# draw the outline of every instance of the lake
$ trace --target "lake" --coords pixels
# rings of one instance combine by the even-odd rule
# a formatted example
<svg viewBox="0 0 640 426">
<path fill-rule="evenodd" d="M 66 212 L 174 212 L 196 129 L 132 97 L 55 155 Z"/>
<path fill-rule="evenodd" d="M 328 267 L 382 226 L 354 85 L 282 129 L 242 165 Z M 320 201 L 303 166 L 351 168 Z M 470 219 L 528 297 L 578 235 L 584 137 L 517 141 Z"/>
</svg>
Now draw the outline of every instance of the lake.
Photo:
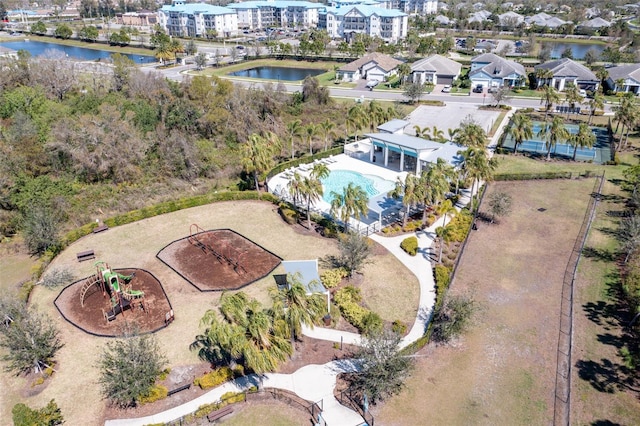
<svg viewBox="0 0 640 426">
<path fill-rule="evenodd" d="M 302 80 L 308 76 L 316 76 L 325 73 L 327 70 L 319 69 L 293 68 L 271 66 L 262 66 L 229 73 L 232 76 L 274 80 L 293 81 L 298 81 Z"/>
<path fill-rule="evenodd" d="M 23 41 L 1 42 L 0 46 L 15 50 L 23 50 L 27 51 L 33 56 L 43 56 L 47 50 L 51 50 L 63 52 L 69 57 L 77 59 L 94 61 L 100 59 L 108 59 L 114 52 L 63 45 L 52 43 L 36 41 Z M 124 54 L 138 64 L 152 63 L 156 62 L 155 56 L 151 56 Z"/>
<path fill-rule="evenodd" d="M 551 53 L 550 57 L 553 59 L 561 58 L 562 54 L 567 47 L 571 48 L 573 57 L 573 59 L 580 60 L 584 59 L 585 54 L 589 50 L 594 50 L 599 56 L 606 47 L 606 45 L 598 44 L 584 44 L 560 42 L 550 42 L 544 41 L 540 43 L 542 47 L 547 46 L 551 46 Z"/>
</svg>

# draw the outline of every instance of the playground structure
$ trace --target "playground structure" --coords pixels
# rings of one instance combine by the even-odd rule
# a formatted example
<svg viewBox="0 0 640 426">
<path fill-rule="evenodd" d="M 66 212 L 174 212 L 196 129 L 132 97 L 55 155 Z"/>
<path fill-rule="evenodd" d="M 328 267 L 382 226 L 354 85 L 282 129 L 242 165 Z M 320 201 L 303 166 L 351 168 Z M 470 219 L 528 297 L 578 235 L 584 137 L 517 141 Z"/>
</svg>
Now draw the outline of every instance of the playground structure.
<svg viewBox="0 0 640 426">
<path fill-rule="evenodd" d="M 237 274 L 247 274 L 247 271 L 243 265 L 244 257 L 245 253 L 238 250 L 220 238 L 216 239 L 215 244 L 218 249 L 214 249 L 212 245 L 199 240 L 198 235 L 206 232 L 195 223 L 190 225 L 190 231 L 188 239 L 189 243 L 197 247 L 205 253 L 213 255 L 221 264 L 230 265 Z"/>
<path fill-rule="evenodd" d="M 132 289 L 131 282 L 136 273 L 129 275 L 123 275 L 116 272 L 111 269 L 108 264 L 103 261 L 99 261 L 94 264 L 96 267 L 96 274 L 86 279 L 82 286 L 80 293 L 81 305 L 84 308 L 84 302 L 90 289 L 98 289 L 102 291 L 103 297 L 108 295 L 111 309 L 109 311 L 102 309 L 103 316 L 107 322 L 114 320 L 118 314 L 122 313 L 124 316 L 124 309 L 131 308 L 137 303 L 140 308 L 146 313 L 148 313 L 148 307 L 145 300 L 143 291 Z"/>
</svg>

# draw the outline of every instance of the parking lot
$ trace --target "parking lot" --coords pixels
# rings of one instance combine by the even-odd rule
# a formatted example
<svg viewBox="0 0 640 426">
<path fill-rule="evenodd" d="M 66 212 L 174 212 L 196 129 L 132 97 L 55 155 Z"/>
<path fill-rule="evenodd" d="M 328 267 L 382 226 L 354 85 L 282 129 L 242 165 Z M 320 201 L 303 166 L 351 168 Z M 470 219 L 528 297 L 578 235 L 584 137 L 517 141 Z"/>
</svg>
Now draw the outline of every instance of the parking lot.
<svg viewBox="0 0 640 426">
<path fill-rule="evenodd" d="M 469 116 L 485 130 L 485 132 L 489 132 L 495 121 L 500 115 L 500 111 L 481 110 L 474 104 L 452 103 L 443 107 L 422 105 L 417 108 L 405 119 L 412 124 L 404 129 L 407 134 L 415 134 L 414 126 L 418 126 L 421 128 L 427 127 L 431 129 L 435 126 L 444 132 L 444 136 L 448 138 L 448 129 L 457 129 L 462 121 Z"/>
</svg>

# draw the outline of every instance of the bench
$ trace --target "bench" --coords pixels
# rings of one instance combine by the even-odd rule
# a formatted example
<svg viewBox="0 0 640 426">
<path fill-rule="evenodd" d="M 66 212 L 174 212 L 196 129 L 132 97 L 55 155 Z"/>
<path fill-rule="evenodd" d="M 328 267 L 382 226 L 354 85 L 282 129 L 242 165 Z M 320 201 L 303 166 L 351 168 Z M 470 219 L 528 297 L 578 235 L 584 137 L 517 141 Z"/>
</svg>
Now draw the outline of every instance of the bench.
<svg viewBox="0 0 640 426">
<path fill-rule="evenodd" d="M 228 405 L 207 415 L 207 418 L 210 423 L 220 419 L 225 416 L 233 412 L 233 408 Z"/>
<path fill-rule="evenodd" d="M 103 224 L 104 225 L 99 226 L 94 229 L 93 229 L 92 233 L 94 233 L 94 234 L 102 232 L 108 230 L 109 228 L 108 226 Z"/>
<path fill-rule="evenodd" d="M 179 392 L 189 389 L 191 385 L 191 383 L 189 383 L 187 384 L 182 386 L 168 391 L 167 396 L 170 396 Z"/>
<path fill-rule="evenodd" d="M 89 250 L 77 253 L 77 260 L 80 262 L 93 259 L 95 258 L 95 255 L 94 250 Z"/>
</svg>

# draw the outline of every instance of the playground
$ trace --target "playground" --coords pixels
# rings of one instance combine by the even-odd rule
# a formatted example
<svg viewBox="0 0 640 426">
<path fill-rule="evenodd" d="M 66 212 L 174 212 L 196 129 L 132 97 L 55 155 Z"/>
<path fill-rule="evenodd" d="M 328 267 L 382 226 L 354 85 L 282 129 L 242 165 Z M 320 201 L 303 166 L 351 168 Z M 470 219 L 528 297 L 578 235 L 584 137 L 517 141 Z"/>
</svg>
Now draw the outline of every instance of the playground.
<svg viewBox="0 0 640 426">
<path fill-rule="evenodd" d="M 146 270 L 134 268 L 122 269 L 112 269 L 104 262 L 96 262 L 96 274 L 76 281 L 62 290 L 54 302 L 57 309 L 66 320 L 87 333 L 99 336 L 113 337 L 121 335 L 126 326 L 131 326 L 140 333 L 154 332 L 168 325 L 173 319 L 171 305 L 159 280 Z"/>
<path fill-rule="evenodd" d="M 214 291 L 237 290 L 265 277 L 279 265 L 281 259 L 274 254 L 230 229 L 221 229 L 205 231 L 196 224 L 191 224 L 189 236 L 172 242 L 158 252 L 156 257 L 200 291 Z"/>
</svg>

